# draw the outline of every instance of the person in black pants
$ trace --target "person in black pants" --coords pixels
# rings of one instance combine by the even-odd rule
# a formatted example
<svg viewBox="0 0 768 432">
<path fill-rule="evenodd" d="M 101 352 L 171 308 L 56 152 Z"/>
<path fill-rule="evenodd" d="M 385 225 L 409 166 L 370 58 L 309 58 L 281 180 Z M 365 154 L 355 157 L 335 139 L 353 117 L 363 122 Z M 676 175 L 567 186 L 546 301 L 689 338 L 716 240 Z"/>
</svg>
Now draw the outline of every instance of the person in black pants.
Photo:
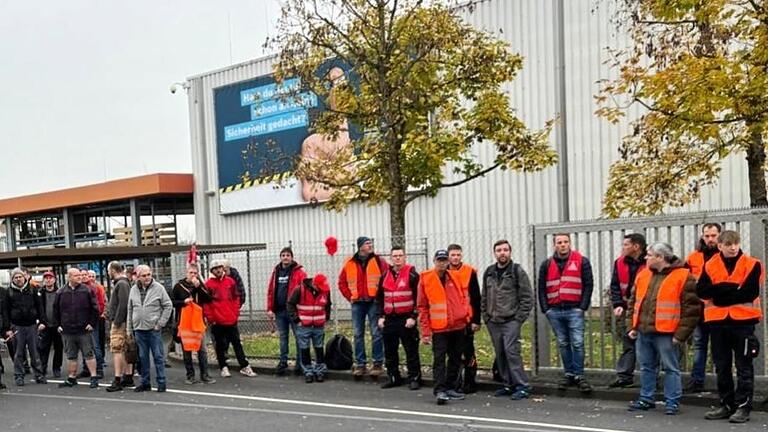
<svg viewBox="0 0 768 432">
<path fill-rule="evenodd" d="M 43 313 L 50 325 L 38 333 L 39 336 L 38 349 L 44 374 L 46 374 L 50 355 L 51 348 L 53 348 L 54 353 L 51 367 L 54 378 L 61 378 L 61 369 L 63 362 L 63 344 L 61 336 L 57 329 L 58 325 L 54 319 L 54 310 L 53 306 L 55 302 L 56 294 L 59 288 L 56 284 L 55 274 L 49 271 L 44 273 L 43 278 L 43 286 L 38 292 L 41 302 Z"/>
<path fill-rule="evenodd" d="M 416 309 L 419 275 L 413 266 L 406 264 L 406 255 L 403 247 L 393 247 L 391 253 L 392 265 L 381 277 L 376 298 L 376 305 L 379 316 L 378 325 L 382 332 L 385 355 L 385 363 L 387 371 L 388 379 L 381 387 L 385 389 L 402 385 L 402 379 L 399 368 L 399 346 L 401 341 L 406 354 L 409 388 L 414 391 L 420 388 L 421 374 L 421 367 L 418 349 L 419 339 L 417 325 L 418 314 Z"/>
<path fill-rule="evenodd" d="M 727 419 L 732 423 L 744 423 L 748 421 L 753 406 L 754 388 L 754 372 L 753 361 L 756 356 L 759 343 L 754 334 L 755 326 L 762 319 L 762 308 L 760 302 L 763 273 L 763 264 L 757 259 L 747 255 L 740 248 L 740 237 L 738 232 L 727 230 L 721 233 L 718 239 L 718 247 L 720 252 L 707 261 L 697 284 L 697 293 L 704 302 L 704 321 L 710 332 L 713 361 L 717 375 L 717 384 L 721 406 L 706 413 L 705 418 L 709 420 Z M 734 388 L 732 369 L 734 361 L 738 381 Z"/>
</svg>

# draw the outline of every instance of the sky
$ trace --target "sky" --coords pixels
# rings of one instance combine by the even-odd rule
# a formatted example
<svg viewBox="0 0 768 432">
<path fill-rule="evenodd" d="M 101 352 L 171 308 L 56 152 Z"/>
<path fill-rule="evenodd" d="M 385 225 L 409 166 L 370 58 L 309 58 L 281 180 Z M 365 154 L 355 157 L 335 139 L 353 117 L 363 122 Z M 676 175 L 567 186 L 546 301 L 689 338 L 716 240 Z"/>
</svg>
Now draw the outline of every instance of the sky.
<svg viewBox="0 0 768 432">
<path fill-rule="evenodd" d="M 279 0 L 230 0 L 219 2 L 200 0 L 170 1 L 165 0 L 120 2 L 88 0 L 0 0 L 0 161 L 0 199 L 158 172 L 191 172 L 191 152 L 186 94 L 182 89 L 171 95 L 170 84 L 184 81 L 186 77 L 267 55 L 262 45 L 268 35 L 273 34 L 280 9 Z"/>
</svg>

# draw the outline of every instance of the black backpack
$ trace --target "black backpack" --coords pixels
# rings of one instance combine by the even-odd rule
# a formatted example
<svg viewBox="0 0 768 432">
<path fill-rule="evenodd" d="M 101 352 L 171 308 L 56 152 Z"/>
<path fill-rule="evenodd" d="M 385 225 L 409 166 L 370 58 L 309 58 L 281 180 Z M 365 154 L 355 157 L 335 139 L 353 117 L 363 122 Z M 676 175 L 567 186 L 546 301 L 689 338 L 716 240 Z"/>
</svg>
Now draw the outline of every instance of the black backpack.
<svg viewBox="0 0 768 432">
<path fill-rule="evenodd" d="M 340 334 L 335 334 L 326 345 L 325 352 L 325 362 L 328 369 L 333 370 L 350 370 L 353 364 L 352 345 L 348 338 Z"/>
</svg>

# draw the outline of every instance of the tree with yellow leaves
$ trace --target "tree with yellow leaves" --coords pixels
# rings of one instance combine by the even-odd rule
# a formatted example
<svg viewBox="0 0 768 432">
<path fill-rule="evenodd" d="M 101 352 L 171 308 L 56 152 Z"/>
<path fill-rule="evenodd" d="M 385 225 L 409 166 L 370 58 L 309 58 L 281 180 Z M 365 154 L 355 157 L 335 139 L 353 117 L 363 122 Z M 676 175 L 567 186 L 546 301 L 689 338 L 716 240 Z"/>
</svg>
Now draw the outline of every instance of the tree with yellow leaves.
<svg viewBox="0 0 768 432">
<path fill-rule="evenodd" d="M 441 188 L 458 186 L 497 169 L 537 171 L 556 162 L 556 153 L 548 146 L 549 122 L 539 131 L 532 131 L 516 116 L 501 86 L 514 78 L 522 66 L 522 58 L 511 52 L 506 43 L 465 23 L 448 4 L 435 0 L 285 0 L 275 45 L 281 54 L 275 71 L 278 78 L 297 77 L 323 101 L 326 108 L 313 123 L 315 132 L 329 139 L 317 138 L 309 153 L 323 157 L 304 157 L 297 161 L 295 172 L 298 178 L 329 189 L 330 196 L 324 207 L 343 211 L 351 202 L 360 201 L 373 205 L 388 204 L 390 212 L 390 231 L 394 245 L 402 246 L 406 232 L 405 211 L 408 204 L 421 197 L 435 197 Z M 358 127 L 363 133 L 348 146 L 328 146 L 327 142 L 341 135 L 345 143 L 350 141 L 346 125 Z M 495 159 L 488 161 L 479 160 L 471 151 L 477 146 L 494 146 Z M 348 71 L 346 79 L 338 79 L 338 68 Z M 446 180 L 446 169 L 451 169 L 456 177 Z M 320 146 L 330 147 L 332 151 L 317 151 Z"/>
<path fill-rule="evenodd" d="M 621 27 L 629 30 L 632 43 L 630 49 L 614 51 L 614 66 L 620 71 L 617 79 L 605 82 L 597 98 L 600 105 L 597 114 L 615 123 L 634 105 L 640 105 L 642 113 L 632 124 L 632 133 L 624 138 L 620 146 L 620 159 L 611 167 L 609 186 L 604 199 L 604 214 L 613 216 L 660 213 L 666 206 L 681 206 L 698 199 L 704 186 L 714 184 L 718 178 L 722 161 L 730 155 L 745 155 L 751 206 L 766 206 L 765 155 L 766 122 L 768 117 L 768 14 L 765 0 L 619 0 L 621 5 L 618 17 Z"/>
</svg>

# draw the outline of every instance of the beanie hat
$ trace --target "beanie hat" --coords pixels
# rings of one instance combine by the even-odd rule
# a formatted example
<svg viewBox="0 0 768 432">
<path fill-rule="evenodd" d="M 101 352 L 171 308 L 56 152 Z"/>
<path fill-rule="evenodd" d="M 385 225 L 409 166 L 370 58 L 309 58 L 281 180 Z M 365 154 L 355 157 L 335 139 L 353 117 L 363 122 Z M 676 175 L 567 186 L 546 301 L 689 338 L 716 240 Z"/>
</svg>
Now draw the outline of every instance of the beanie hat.
<svg viewBox="0 0 768 432">
<path fill-rule="evenodd" d="M 366 242 L 370 241 L 372 240 L 368 237 L 364 236 L 359 236 L 356 241 L 358 249 L 362 247 Z"/>
</svg>

